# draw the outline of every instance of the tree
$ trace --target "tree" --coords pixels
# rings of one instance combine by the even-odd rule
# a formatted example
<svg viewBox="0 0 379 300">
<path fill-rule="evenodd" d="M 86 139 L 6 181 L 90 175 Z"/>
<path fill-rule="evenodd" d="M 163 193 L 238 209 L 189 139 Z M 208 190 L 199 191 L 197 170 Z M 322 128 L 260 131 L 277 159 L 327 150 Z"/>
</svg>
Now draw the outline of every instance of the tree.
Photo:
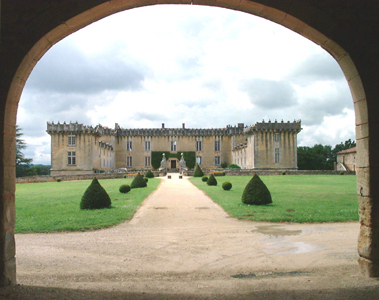
<svg viewBox="0 0 379 300">
<path fill-rule="evenodd" d="M 298 157 L 298 166 L 299 170 L 334 170 L 334 163 L 336 160 L 336 154 L 343 150 L 349 149 L 356 146 L 355 141 L 351 141 L 351 138 L 343 143 L 338 144 L 332 149 L 331 145 L 326 145 L 316 144 L 312 147 L 302 146 L 297 149 Z"/>
<path fill-rule="evenodd" d="M 30 158 L 25 158 L 24 154 L 21 151 L 27 147 L 25 141 L 21 138 L 23 134 L 21 131 L 23 130 L 17 125 L 16 126 L 16 177 L 19 177 L 24 176 L 26 170 L 29 169 L 32 159 Z"/>
</svg>

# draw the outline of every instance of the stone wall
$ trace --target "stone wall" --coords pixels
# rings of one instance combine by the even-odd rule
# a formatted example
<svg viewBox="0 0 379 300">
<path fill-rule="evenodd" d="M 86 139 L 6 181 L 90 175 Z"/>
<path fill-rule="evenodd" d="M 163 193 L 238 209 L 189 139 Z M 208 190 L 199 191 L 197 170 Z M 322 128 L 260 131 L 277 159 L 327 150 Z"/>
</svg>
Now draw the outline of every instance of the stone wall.
<svg viewBox="0 0 379 300">
<path fill-rule="evenodd" d="M 225 171 L 225 176 L 253 176 L 254 174 L 263 175 L 282 175 L 283 171 L 288 175 L 339 175 L 341 171 L 332 170 L 261 170 L 243 169 L 225 170 L 203 169 L 204 175 L 209 175 L 213 171 Z M 345 171 L 344 174 L 347 175 L 356 175 L 355 171 Z M 193 176 L 193 171 L 185 171 L 184 174 L 186 176 Z"/>
</svg>

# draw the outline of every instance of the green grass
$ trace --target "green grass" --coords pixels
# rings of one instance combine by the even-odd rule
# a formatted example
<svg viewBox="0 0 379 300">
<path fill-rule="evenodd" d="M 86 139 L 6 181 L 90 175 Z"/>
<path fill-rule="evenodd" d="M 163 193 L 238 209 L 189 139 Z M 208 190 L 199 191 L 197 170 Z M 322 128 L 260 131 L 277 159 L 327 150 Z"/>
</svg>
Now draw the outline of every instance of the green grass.
<svg viewBox="0 0 379 300">
<path fill-rule="evenodd" d="M 287 176 L 259 176 L 271 192 L 273 203 L 265 206 L 246 205 L 242 203 L 241 198 L 244 188 L 252 176 L 232 176 L 216 177 L 218 184 L 217 186 L 209 186 L 198 178 L 190 178 L 191 182 L 201 189 L 217 203 L 231 216 L 240 219 L 244 219 L 258 221 L 281 222 L 327 222 L 358 221 L 358 199 L 356 189 L 356 176 L 318 175 L 299 175 Z M 221 186 L 224 181 L 230 181 L 234 187 L 229 191 L 224 191 Z"/>
<path fill-rule="evenodd" d="M 130 184 L 133 179 L 116 179 L 98 180 L 108 193 L 112 201 L 112 208 L 95 210 L 80 210 L 80 201 L 83 194 L 91 182 L 90 180 L 80 181 L 70 181 L 39 183 L 16 184 L 16 233 L 41 232 L 68 231 L 80 231 L 103 228 L 118 224 L 126 220 L 131 219 L 137 209 L 141 203 L 151 192 L 155 190 L 160 182 L 160 179 L 153 178 L 149 180 L 147 188 L 142 188 L 132 189 L 128 194 L 123 194 L 118 191 L 121 184 Z"/>
</svg>

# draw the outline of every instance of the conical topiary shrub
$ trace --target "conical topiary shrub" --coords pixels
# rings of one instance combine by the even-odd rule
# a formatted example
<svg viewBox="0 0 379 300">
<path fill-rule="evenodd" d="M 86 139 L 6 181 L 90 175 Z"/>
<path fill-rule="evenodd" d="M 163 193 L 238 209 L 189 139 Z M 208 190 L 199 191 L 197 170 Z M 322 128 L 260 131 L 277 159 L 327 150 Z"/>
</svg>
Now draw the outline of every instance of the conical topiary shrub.
<svg viewBox="0 0 379 300">
<path fill-rule="evenodd" d="M 199 165 L 197 164 L 194 172 L 193 177 L 203 177 L 204 175 L 204 174 Z"/>
<path fill-rule="evenodd" d="M 242 202 L 246 204 L 257 205 L 265 205 L 273 202 L 272 201 L 271 195 L 267 187 L 259 177 L 256 173 L 246 186 L 244 191 L 242 195 Z"/>
<path fill-rule="evenodd" d="M 80 208 L 83 209 L 94 209 L 109 208 L 111 205 L 111 200 L 109 196 L 103 187 L 101 186 L 96 177 L 95 177 L 92 182 L 88 187 L 82 197 L 80 204 Z"/>
<path fill-rule="evenodd" d="M 150 170 L 148 170 L 145 175 L 144 177 L 149 178 L 154 178 L 154 175 L 152 171 Z"/>
<path fill-rule="evenodd" d="M 146 187 L 147 185 L 147 184 L 143 176 L 142 176 L 139 172 L 133 180 L 131 184 L 131 188 L 137 188 Z"/>
<path fill-rule="evenodd" d="M 217 186 L 217 180 L 216 180 L 214 175 L 212 174 L 211 173 L 207 181 L 207 185 L 213 186 Z"/>
</svg>

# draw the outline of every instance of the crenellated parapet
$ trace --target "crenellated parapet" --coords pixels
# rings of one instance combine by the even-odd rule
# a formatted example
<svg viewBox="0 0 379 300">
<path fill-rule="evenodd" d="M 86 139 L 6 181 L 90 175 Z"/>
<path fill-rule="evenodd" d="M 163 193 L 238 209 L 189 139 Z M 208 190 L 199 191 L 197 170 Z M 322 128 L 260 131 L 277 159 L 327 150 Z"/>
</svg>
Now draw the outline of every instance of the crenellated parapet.
<svg viewBox="0 0 379 300">
<path fill-rule="evenodd" d="M 258 122 L 255 124 L 251 126 L 245 128 L 244 131 L 245 134 L 251 134 L 255 132 L 262 131 L 266 132 L 268 131 L 273 132 L 277 132 L 288 131 L 298 133 L 302 130 L 301 125 L 301 121 L 299 120 L 293 122 L 287 121 L 289 122 L 284 122 L 283 119 L 280 123 L 275 120 L 275 122 L 271 122 L 270 119 L 267 123 L 263 120 L 262 122 Z"/>
<path fill-rule="evenodd" d="M 86 133 L 96 135 L 115 135 L 116 131 L 110 128 L 106 127 L 105 127 L 100 124 L 95 127 L 90 126 L 81 124 L 77 123 L 79 122 L 71 123 L 73 122 L 67 123 L 66 122 L 60 123 L 58 120 L 58 123 L 51 122 L 47 122 L 47 133 L 51 134 L 58 133 L 65 133 L 69 134 L 76 133 Z"/>
<path fill-rule="evenodd" d="M 225 128 L 214 128 L 210 129 L 192 128 L 166 128 L 138 129 L 123 129 L 118 126 L 117 132 L 117 136 L 229 136 L 235 134 L 243 134 L 244 129 L 243 125 L 241 126 L 228 126 Z"/>
</svg>

